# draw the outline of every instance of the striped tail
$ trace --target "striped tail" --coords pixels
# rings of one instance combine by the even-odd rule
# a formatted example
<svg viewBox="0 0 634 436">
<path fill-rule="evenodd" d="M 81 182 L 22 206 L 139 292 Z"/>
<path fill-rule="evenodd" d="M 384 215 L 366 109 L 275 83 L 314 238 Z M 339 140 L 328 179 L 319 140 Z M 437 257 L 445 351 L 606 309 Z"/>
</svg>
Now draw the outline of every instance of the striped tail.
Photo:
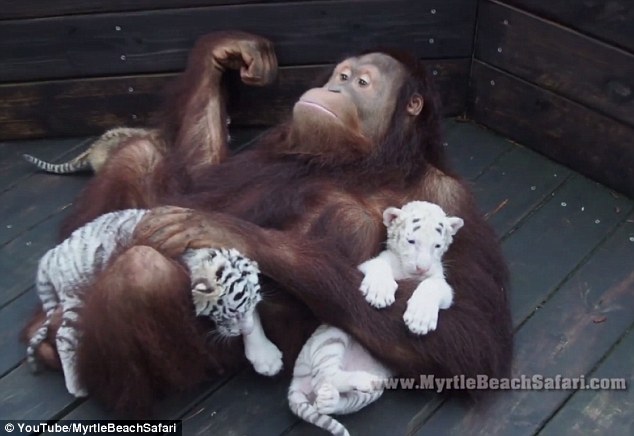
<svg viewBox="0 0 634 436">
<path fill-rule="evenodd" d="M 90 163 L 88 158 L 90 149 L 89 149 L 67 162 L 59 164 L 54 164 L 46 162 L 28 154 L 24 154 L 23 157 L 26 161 L 33 164 L 40 169 L 49 173 L 64 174 L 74 173 L 90 169 Z"/>
<path fill-rule="evenodd" d="M 36 352 L 39 347 L 48 335 L 48 331 L 50 322 L 50 318 L 47 317 L 45 322 L 30 339 L 28 345 L 26 355 L 27 362 L 32 373 L 36 373 L 40 371 L 41 367 Z"/>
<path fill-rule="evenodd" d="M 317 410 L 308 400 L 308 399 L 304 393 L 298 390 L 293 390 L 292 386 L 288 396 L 290 409 L 296 415 L 307 422 L 315 425 L 329 432 L 335 436 L 350 436 L 348 430 L 337 420 L 327 415 L 320 414 Z"/>
</svg>

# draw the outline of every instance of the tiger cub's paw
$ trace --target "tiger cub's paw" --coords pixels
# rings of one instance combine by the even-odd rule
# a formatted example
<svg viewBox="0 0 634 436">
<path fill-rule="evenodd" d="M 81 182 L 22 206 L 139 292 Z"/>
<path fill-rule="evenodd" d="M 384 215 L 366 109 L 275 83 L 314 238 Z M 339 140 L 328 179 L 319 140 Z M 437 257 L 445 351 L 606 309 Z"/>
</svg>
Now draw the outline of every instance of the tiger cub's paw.
<svg viewBox="0 0 634 436">
<path fill-rule="evenodd" d="M 329 415 L 335 412 L 339 401 L 340 395 L 339 391 L 332 384 L 328 383 L 323 383 L 316 392 L 315 407 L 320 414 Z"/>
<path fill-rule="evenodd" d="M 255 349 L 247 349 L 246 355 L 256 372 L 262 375 L 268 376 L 272 376 L 276 374 L 281 370 L 283 365 L 282 358 L 282 352 L 271 342 L 261 344 Z"/>
</svg>

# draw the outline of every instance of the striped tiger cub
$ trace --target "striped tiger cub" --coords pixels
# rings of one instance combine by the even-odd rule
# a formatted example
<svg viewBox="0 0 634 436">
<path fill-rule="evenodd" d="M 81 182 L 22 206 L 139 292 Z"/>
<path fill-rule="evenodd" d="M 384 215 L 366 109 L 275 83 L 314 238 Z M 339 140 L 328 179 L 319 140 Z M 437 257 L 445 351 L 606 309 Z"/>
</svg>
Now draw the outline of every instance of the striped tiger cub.
<svg viewBox="0 0 634 436">
<path fill-rule="evenodd" d="M 302 349 L 296 361 L 288 394 L 289 405 L 292 412 L 304 420 L 328 431 L 336 436 L 349 436 L 347 429 L 329 414 L 349 414 L 357 411 L 378 399 L 382 394 L 385 379 L 392 376 L 391 371 L 377 360 L 360 344 L 349 335 L 336 327 L 324 324 L 319 327 L 308 340 Z"/>
<path fill-rule="evenodd" d="M 129 245 L 135 229 L 148 210 L 130 209 L 105 214 L 73 232 L 70 237 L 46 253 L 39 262 L 36 281 L 37 292 L 46 315 L 46 321 L 30 339 L 27 349 L 27 362 L 35 373 L 39 368 L 36 351 L 47 335 L 53 314 L 61 308 L 62 323 L 55 338 L 68 392 L 77 397 L 88 395 L 79 381 L 76 366 L 76 351 L 81 334 L 76 328 L 79 312 L 83 306 L 84 296 L 77 290 L 85 288 L 79 286 L 90 282 L 106 265 L 116 249 Z M 282 353 L 264 334 L 255 306 L 261 299 L 257 264 L 241 255 L 235 250 L 195 249 L 186 251 L 180 258 L 189 270 L 192 287 L 192 296 L 197 315 L 208 315 L 217 324 L 218 332 L 225 336 L 243 335 L 246 355 L 258 372 L 265 375 L 273 375 L 282 368 Z"/>
<path fill-rule="evenodd" d="M 58 164 L 53 164 L 39 159 L 29 154 L 24 154 L 23 157 L 26 161 L 33 164 L 38 168 L 49 173 L 62 174 L 68 174 L 91 170 L 96 173 L 103 167 L 111 151 L 119 144 L 128 139 L 139 136 L 156 135 L 158 131 L 153 129 L 119 127 L 107 131 L 98 138 L 88 149 L 69 161 Z"/>
</svg>

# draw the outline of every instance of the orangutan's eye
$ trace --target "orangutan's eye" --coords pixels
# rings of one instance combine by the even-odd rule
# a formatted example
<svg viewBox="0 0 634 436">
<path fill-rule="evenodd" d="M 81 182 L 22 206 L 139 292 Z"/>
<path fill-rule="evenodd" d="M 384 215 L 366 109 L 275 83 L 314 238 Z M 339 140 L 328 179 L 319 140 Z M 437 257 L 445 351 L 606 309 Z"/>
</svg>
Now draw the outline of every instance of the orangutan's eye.
<svg viewBox="0 0 634 436">
<path fill-rule="evenodd" d="M 344 73 L 340 73 L 340 80 L 345 81 L 347 81 L 349 77 L 348 75 Z"/>
<path fill-rule="evenodd" d="M 368 85 L 369 84 L 366 80 L 362 79 L 360 79 L 359 78 L 358 83 L 361 87 L 364 87 Z"/>
</svg>

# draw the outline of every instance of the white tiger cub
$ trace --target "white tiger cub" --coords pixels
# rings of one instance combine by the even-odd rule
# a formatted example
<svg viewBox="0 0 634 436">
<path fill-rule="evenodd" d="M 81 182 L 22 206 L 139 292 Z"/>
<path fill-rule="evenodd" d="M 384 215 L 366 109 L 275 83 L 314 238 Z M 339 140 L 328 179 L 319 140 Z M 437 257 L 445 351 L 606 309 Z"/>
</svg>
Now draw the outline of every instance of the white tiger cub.
<svg viewBox="0 0 634 436">
<path fill-rule="evenodd" d="M 148 210 L 131 209 L 105 214 L 73 232 L 70 237 L 46 253 L 39 262 L 36 286 L 46 317 L 45 323 L 30 339 L 27 350 L 27 361 L 33 370 L 37 370 L 36 350 L 47 335 L 51 317 L 59 307 L 62 311 L 62 322 L 55 339 L 64 374 L 67 390 L 77 397 L 88 394 L 79 381 L 76 369 L 76 351 L 80 333 L 76 328 L 78 314 L 83 305 L 83 296 L 79 291 L 79 286 L 90 282 L 100 270 L 104 268 L 116 249 L 129 245 L 134 230 Z M 186 251 L 181 258 L 189 270 L 192 284 L 192 294 L 197 314 L 208 315 L 217 323 L 219 333 L 229 337 L 243 333 L 246 355 L 258 372 L 269 376 L 276 373 L 282 368 L 281 351 L 265 337 L 254 306 L 261 300 L 258 276 L 258 268 L 256 263 L 242 256 L 235 250 L 196 249 Z"/>
<path fill-rule="evenodd" d="M 410 331 L 417 334 L 425 334 L 436 329 L 439 309 L 448 309 L 453 301 L 453 290 L 445 278 L 442 257 L 453 241 L 453 237 L 464 224 L 462 218 L 447 216 L 441 207 L 436 204 L 424 201 L 413 201 L 400 208 L 390 207 L 385 210 L 383 216 L 388 235 L 387 248 L 376 257 L 361 264 L 359 268 L 365 275 L 360 289 L 368 302 L 375 307 L 382 308 L 389 306 L 395 301 L 395 293 L 398 286 L 395 280 L 408 279 L 421 279 L 420 283 L 408 301 L 404 316 L 404 320 Z"/>
<path fill-rule="evenodd" d="M 334 414 L 347 414 L 355 412 L 378 399 L 382 395 L 384 380 L 393 375 L 389 369 L 369 354 L 367 350 L 349 335 L 336 327 L 324 324 L 319 326 L 303 347 L 296 361 L 288 394 L 288 400 L 291 411 L 304 420 L 328 431 L 336 436 L 349 436 L 349 431 L 339 422 L 328 415 Z"/>
<path fill-rule="evenodd" d="M 394 302 L 394 296 L 397 286 L 395 279 L 415 278 L 422 280 L 409 301 L 404 321 L 414 333 L 425 333 L 436 328 L 438 310 L 447 308 L 452 304 L 453 292 L 444 277 L 442 258 L 452 241 L 455 234 L 465 224 L 461 218 L 448 217 L 440 207 L 428 202 L 415 201 L 407 204 L 400 209 L 392 207 L 384 210 L 384 223 L 388 229 L 387 249 L 374 258 L 363 263 L 358 268 L 366 274 L 360 288 L 368 301 L 376 307 L 385 307 Z M 339 422 L 327 415 L 353 413 L 378 399 L 383 393 L 384 380 L 393 375 L 389 369 L 373 357 L 355 340 L 340 329 L 322 324 L 308 340 L 301 351 L 296 362 L 288 397 L 291 410 L 301 418 L 339 436 L 349 436 L 347 429 Z"/>
</svg>

